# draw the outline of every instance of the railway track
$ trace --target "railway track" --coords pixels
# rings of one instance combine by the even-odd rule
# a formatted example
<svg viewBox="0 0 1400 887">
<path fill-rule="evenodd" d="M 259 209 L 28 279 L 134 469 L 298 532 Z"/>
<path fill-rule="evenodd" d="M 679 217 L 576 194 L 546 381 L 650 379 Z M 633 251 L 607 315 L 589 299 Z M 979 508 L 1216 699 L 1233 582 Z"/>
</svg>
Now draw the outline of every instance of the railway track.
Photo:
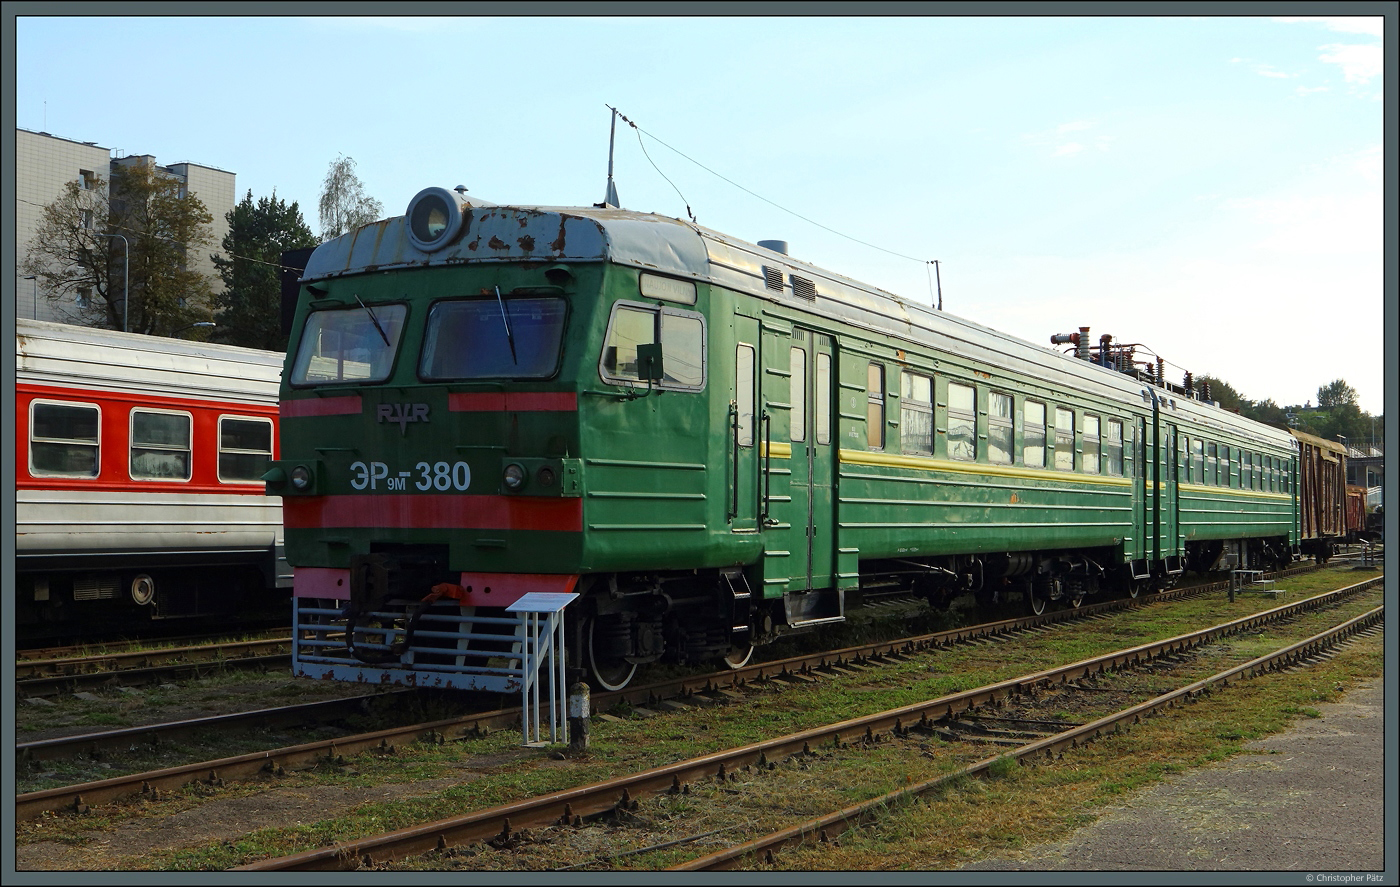
<svg viewBox="0 0 1400 887">
<path fill-rule="evenodd" d="M 1006 636 L 1223 589 L 1227 583 L 1214 583 L 1086 606 L 832 650 L 755 663 L 739 669 L 679 677 L 618 691 L 594 693 L 591 704 L 600 712 L 621 704 L 644 716 L 669 706 L 684 705 L 700 695 L 734 691 L 751 682 L 808 680 L 813 673 L 850 672 L 892 656 Z M 377 748 L 384 749 L 427 737 L 456 738 L 517 726 L 522 712 L 516 706 L 453 718 L 144 773 L 83 785 L 21 795 L 21 809 L 39 812 L 111 801 L 136 794 L 171 789 L 192 781 L 208 781 L 211 771 L 223 780 L 242 778 Z M 387 697 L 393 702 L 422 691 L 409 689 L 373 694 L 28 742 L 16 744 L 16 759 L 21 764 L 68 759 L 84 755 L 97 759 L 113 752 L 139 747 L 154 749 L 201 731 L 227 732 L 257 726 L 306 724 L 344 719 Z M 73 800 L 55 805 L 55 799 L 65 792 Z"/>
<path fill-rule="evenodd" d="M 45 811 L 84 810 L 93 805 L 139 796 L 154 797 L 191 783 L 222 784 L 230 781 L 284 771 L 373 749 L 385 754 L 399 745 L 426 738 L 439 742 L 517 725 L 519 709 L 510 709 L 281 749 L 20 795 L 16 800 L 17 819 L 31 818 Z M 1053 624 L 1051 613 L 855 648 L 754 665 L 737 672 L 679 679 L 646 687 L 595 696 L 598 711 L 626 700 L 638 714 L 647 714 L 647 705 L 659 710 L 672 706 L 712 704 L 737 696 L 747 685 L 808 683 L 829 676 L 863 671 L 880 663 L 961 642 L 984 643 L 993 638 L 1008 638 Z M 1110 602 L 1059 615 L 1101 619 L 1111 609 L 1197 593 L 1202 589 L 1181 589 L 1133 602 Z M 143 741 L 140 727 L 109 740 L 117 744 Z M 38 743 L 16 751 L 42 759 L 46 750 Z M 81 749 L 94 742 L 91 736 L 70 740 L 69 749 Z"/>
<path fill-rule="evenodd" d="M 267 639 L 41 659 L 31 658 L 17 661 L 15 687 L 21 697 L 57 695 L 108 686 L 149 685 L 201 676 L 222 670 L 285 667 L 290 662 L 291 638 L 285 635 Z"/>
<path fill-rule="evenodd" d="M 486 841 L 502 847 L 518 830 L 581 826 L 588 820 L 626 815 L 642 797 L 688 791 L 687 785 L 708 779 L 721 784 L 743 769 L 762 771 L 774 769 L 779 761 L 813 755 L 814 749 L 880 741 L 879 737 L 935 730 L 935 725 L 1010 699 L 1182 652 L 1312 610 L 1381 582 L 1379 578 L 1188 634 L 1144 644 L 927 701 L 827 725 L 589 785 L 553 793 L 381 835 L 241 866 L 242 871 L 342 870 L 378 866 L 408 857 Z M 1055 754 L 1077 743 L 1093 739 L 1164 706 L 1173 705 L 1282 663 L 1292 664 L 1343 637 L 1377 624 L 1383 616 L 1378 607 L 1327 632 L 1112 715 L 1021 746 L 1008 756 L 1018 759 L 1037 754 Z M 816 835 L 844 817 L 856 818 L 887 806 L 916 787 L 788 829 L 763 846 L 748 847 L 736 856 L 706 861 L 698 868 L 724 868 L 733 860 Z M 983 773 L 1004 754 L 972 764 L 961 776 Z M 925 792 L 942 783 L 941 779 L 916 788 Z M 891 656 L 909 655 L 897 650 Z"/>
</svg>

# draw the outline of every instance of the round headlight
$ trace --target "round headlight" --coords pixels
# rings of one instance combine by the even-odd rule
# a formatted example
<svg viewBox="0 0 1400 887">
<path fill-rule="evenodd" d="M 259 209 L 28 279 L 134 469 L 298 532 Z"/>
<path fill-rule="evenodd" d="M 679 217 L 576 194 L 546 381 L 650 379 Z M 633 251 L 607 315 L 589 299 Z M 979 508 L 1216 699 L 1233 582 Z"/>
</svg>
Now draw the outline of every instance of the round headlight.
<svg viewBox="0 0 1400 887">
<path fill-rule="evenodd" d="M 554 485 L 556 478 L 554 470 L 547 466 L 543 466 L 537 471 L 536 480 L 541 487 L 548 488 Z"/>
<path fill-rule="evenodd" d="M 306 466 L 298 465 L 291 472 L 291 483 L 292 487 L 299 491 L 305 491 L 310 488 L 312 479 L 311 472 Z"/>
<path fill-rule="evenodd" d="M 524 486 L 526 479 L 526 473 L 523 467 L 515 463 L 511 463 L 505 467 L 503 474 L 503 483 L 510 490 L 515 491 L 520 490 Z"/>
<path fill-rule="evenodd" d="M 463 202 L 459 195 L 444 188 L 432 187 L 419 192 L 411 201 L 405 215 L 408 238 L 416 248 L 426 252 L 431 252 L 441 249 L 454 240 L 461 230 L 463 222 Z"/>
</svg>

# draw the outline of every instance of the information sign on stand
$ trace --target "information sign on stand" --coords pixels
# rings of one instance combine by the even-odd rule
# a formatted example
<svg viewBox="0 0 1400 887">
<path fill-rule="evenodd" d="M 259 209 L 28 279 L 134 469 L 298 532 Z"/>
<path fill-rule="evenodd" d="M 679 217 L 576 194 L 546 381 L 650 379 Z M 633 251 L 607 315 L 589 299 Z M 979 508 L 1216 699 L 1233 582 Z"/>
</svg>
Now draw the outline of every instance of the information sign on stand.
<svg viewBox="0 0 1400 887">
<path fill-rule="evenodd" d="M 565 679 L 565 630 L 563 612 L 566 606 L 578 597 L 578 593 L 533 592 L 522 595 L 516 602 L 506 607 L 506 611 L 519 614 L 521 621 L 523 654 L 522 669 L 522 732 L 524 745 L 534 747 L 562 742 L 567 686 Z M 542 739 L 541 694 L 541 670 L 548 677 L 549 719 L 549 741 Z"/>
</svg>

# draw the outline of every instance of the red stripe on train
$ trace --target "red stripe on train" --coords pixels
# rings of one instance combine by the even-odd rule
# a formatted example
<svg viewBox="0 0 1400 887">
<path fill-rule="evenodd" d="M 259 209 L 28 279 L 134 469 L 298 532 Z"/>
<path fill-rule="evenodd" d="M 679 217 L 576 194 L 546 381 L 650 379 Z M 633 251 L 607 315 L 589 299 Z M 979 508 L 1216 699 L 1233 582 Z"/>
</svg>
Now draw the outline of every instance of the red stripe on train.
<svg viewBox="0 0 1400 887">
<path fill-rule="evenodd" d="M 448 406 L 450 411 L 461 412 L 544 411 L 554 411 L 577 412 L 577 392 L 458 392 L 448 394 Z"/>
<path fill-rule="evenodd" d="M 461 529 L 522 530 L 582 532 L 582 500 L 577 498 L 512 497 L 497 495 L 423 494 L 359 494 L 303 498 L 288 496 L 283 499 L 283 518 L 286 529 L 351 528 Z"/>
<path fill-rule="evenodd" d="M 363 412 L 362 398 L 358 395 L 345 395 L 336 397 L 313 398 L 280 401 L 279 410 L 281 418 L 298 418 L 302 417 L 359 414 Z"/>
</svg>

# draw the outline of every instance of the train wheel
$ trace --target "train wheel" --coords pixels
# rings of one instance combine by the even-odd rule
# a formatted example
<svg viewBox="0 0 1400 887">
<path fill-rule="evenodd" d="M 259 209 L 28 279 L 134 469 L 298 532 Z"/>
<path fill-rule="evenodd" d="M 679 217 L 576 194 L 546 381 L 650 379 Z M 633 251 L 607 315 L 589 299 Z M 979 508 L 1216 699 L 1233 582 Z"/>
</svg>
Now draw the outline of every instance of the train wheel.
<svg viewBox="0 0 1400 887">
<path fill-rule="evenodd" d="M 600 633 L 606 631 L 606 624 L 595 618 L 590 618 L 584 628 L 586 640 L 589 675 L 602 690 L 614 691 L 623 689 L 630 683 L 636 673 L 637 665 L 619 657 L 611 657 L 606 653 L 606 638 L 600 640 Z"/>
<path fill-rule="evenodd" d="M 750 644 L 744 644 L 737 646 L 731 647 L 730 653 L 724 657 L 723 661 L 726 666 L 732 669 L 738 669 L 748 664 L 752 657 L 754 652 L 754 645 Z"/>
</svg>

